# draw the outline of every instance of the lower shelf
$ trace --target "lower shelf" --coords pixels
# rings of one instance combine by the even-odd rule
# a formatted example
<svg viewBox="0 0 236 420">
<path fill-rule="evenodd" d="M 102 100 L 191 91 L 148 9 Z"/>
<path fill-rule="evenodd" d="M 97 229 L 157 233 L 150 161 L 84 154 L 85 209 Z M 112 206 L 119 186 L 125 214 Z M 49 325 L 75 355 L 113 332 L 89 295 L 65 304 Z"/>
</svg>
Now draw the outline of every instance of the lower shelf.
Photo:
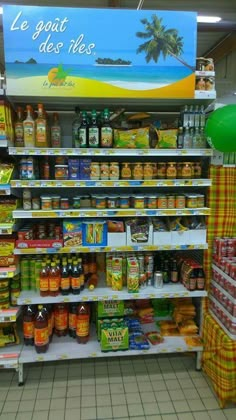
<svg viewBox="0 0 236 420">
<path fill-rule="evenodd" d="M 4 347 L 0 348 L 0 368 L 15 368 L 15 370 L 18 366 L 18 362 L 22 348 L 22 344 L 17 344 L 19 345 L 15 345 L 8 347 Z"/>
<path fill-rule="evenodd" d="M 156 345 L 150 345 L 150 350 L 132 350 L 108 352 L 102 352 L 100 348 L 100 344 L 97 340 L 95 330 L 93 329 L 89 342 L 85 345 L 79 344 L 73 339 L 67 336 L 65 337 L 58 337 L 54 336 L 51 344 L 50 342 L 49 350 L 43 354 L 37 354 L 34 347 L 24 345 L 19 358 L 19 363 L 26 363 L 46 361 L 51 361 L 67 359 L 79 359 L 90 358 L 111 357 L 134 356 L 145 354 L 176 353 L 174 352 L 199 352 L 203 350 L 203 346 L 191 347 L 187 345 L 183 337 L 165 337 L 163 343 Z"/>
</svg>

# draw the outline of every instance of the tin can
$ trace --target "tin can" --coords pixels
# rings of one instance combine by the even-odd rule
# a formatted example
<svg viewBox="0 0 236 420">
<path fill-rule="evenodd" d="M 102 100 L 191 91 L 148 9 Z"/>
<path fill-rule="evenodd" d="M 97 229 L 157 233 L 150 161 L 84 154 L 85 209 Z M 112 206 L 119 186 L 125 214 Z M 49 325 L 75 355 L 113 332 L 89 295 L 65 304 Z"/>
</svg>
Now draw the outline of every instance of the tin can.
<svg viewBox="0 0 236 420">
<path fill-rule="evenodd" d="M 72 205 L 74 209 L 79 209 L 80 207 L 80 196 L 77 196 L 73 197 L 73 203 Z"/>
<path fill-rule="evenodd" d="M 107 162 L 102 162 L 100 166 L 100 179 L 103 180 L 108 180 L 109 178 L 109 172 L 110 174 L 109 167 L 109 163 Z"/>
<path fill-rule="evenodd" d="M 162 288 L 163 286 L 163 277 L 162 272 L 158 271 L 154 272 L 154 280 L 153 284 L 154 282 L 153 286 L 156 288 Z"/>
<path fill-rule="evenodd" d="M 167 208 L 170 209 L 174 209 L 175 207 L 175 196 L 169 195 L 167 197 Z"/>
<path fill-rule="evenodd" d="M 59 209 L 60 207 L 60 198 L 62 197 L 58 196 L 52 196 L 52 208 L 55 209 Z"/>
<path fill-rule="evenodd" d="M 230 237 L 227 241 L 227 256 L 230 257 L 234 257 L 235 255 L 235 242 L 236 242 L 234 238 L 231 239 Z"/>
<path fill-rule="evenodd" d="M 40 198 L 36 197 L 33 197 L 32 200 L 32 209 L 35 210 L 39 210 L 40 208 Z"/>
<path fill-rule="evenodd" d="M 202 173 L 202 169 L 201 164 L 200 162 L 194 162 L 193 165 L 193 177 L 196 178 L 201 178 Z"/>
<path fill-rule="evenodd" d="M 44 210 L 51 210 L 52 208 L 52 198 L 49 196 L 42 196 L 40 197 L 41 201 L 41 209 Z"/>
<path fill-rule="evenodd" d="M 99 180 L 100 178 L 100 163 L 98 162 L 91 162 L 90 167 L 90 179 L 93 180 Z"/>
<path fill-rule="evenodd" d="M 204 194 L 198 194 L 197 197 L 197 207 L 198 207 L 200 208 L 205 206 L 205 198 Z"/>
<path fill-rule="evenodd" d="M 61 198 L 60 201 L 60 208 L 63 209 L 69 209 L 69 199 L 67 198 Z"/>
</svg>

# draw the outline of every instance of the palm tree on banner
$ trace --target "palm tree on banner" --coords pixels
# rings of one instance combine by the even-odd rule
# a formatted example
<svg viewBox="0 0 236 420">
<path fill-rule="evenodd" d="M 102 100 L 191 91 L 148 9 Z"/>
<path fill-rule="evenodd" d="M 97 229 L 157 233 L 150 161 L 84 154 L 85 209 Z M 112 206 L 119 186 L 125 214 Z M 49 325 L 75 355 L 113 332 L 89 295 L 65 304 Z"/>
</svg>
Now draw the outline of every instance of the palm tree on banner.
<svg viewBox="0 0 236 420">
<path fill-rule="evenodd" d="M 146 52 L 146 62 L 149 63 L 151 59 L 157 63 L 159 59 L 161 54 L 165 60 L 167 56 L 171 56 L 193 71 L 194 71 L 194 67 L 191 66 L 179 57 L 183 52 L 183 37 L 179 36 L 178 29 L 167 29 L 162 23 L 162 18 L 158 18 L 157 15 L 152 15 L 151 23 L 145 18 L 140 21 L 145 27 L 145 32 L 137 32 L 136 36 L 143 39 L 149 39 L 139 46 L 136 53 Z"/>
</svg>

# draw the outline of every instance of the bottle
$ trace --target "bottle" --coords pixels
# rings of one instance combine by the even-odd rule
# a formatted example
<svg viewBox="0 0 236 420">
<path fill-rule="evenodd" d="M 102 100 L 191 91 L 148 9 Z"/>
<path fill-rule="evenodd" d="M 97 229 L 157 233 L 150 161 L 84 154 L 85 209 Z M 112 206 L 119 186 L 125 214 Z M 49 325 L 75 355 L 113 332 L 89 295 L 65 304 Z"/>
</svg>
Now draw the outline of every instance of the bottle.
<svg viewBox="0 0 236 420">
<path fill-rule="evenodd" d="M 78 267 L 77 265 L 79 273 L 80 285 L 80 289 L 81 291 L 84 290 L 84 285 L 85 281 L 83 269 L 82 264 L 82 260 L 80 257 L 78 260 Z"/>
<path fill-rule="evenodd" d="M 46 311 L 48 318 L 48 330 L 49 342 L 51 342 L 52 341 L 54 325 L 54 319 L 52 305 L 50 304 L 48 304 L 44 306 L 43 310 Z"/>
<path fill-rule="evenodd" d="M 205 276 L 203 268 L 199 268 L 197 271 L 196 278 L 196 282 L 197 290 L 204 290 L 205 286 Z"/>
<path fill-rule="evenodd" d="M 23 314 L 23 326 L 24 344 L 27 345 L 34 345 L 34 327 L 35 315 L 35 311 L 33 305 L 28 305 L 24 307 Z"/>
<path fill-rule="evenodd" d="M 69 333 L 70 337 L 75 338 L 76 338 L 76 334 L 77 318 L 77 308 L 78 304 L 77 303 L 73 303 L 70 305 L 69 312 Z"/>
<path fill-rule="evenodd" d="M 110 114 L 108 109 L 106 108 L 104 111 L 103 118 L 103 122 L 101 126 L 101 147 L 104 148 L 112 148 L 113 144 L 113 130 L 110 123 Z"/>
<path fill-rule="evenodd" d="M 195 119 L 195 113 L 193 107 L 193 105 L 191 105 L 189 111 L 189 124 L 188 124 L 190 128 L 194 127 Z"/>
<path fill-rule="evenodd" d="M 205 114 L 204 105 L 201 105 L 200 110 L 200 125 L 201 129 L 203 127 L 204 129 L 205 125 L 206 116 Z"/>
<path fill-rule="evenodd" d="M 51 147 L 54 148 L 60 148 L 61 146 L 61 127 L 60 125 L 58 113 L 53 113 L 53 122 L 51 126 Z"/>
<path fill-rule="evenodd" d="M 68 329 L 68 308 L 67 304 L 63 303 L 58 303 L 60 304 L 55 304 L 54 309 L 54 323 L 55 323 L 54 327 L 54 331 L 56 335 L 60 337 L 63 336 L 67 335 Z"/>
<path fill-rule="evenodd" d="M 89 326 L 90 318 L 90 310 L 88 304 L 82 303 L 78 304 L 77 315 L 76 335 L 77 343 L 81 344 L 85 344 L 88 342 L 89 336 L 89 330 L 90 324 Z"/>
<path fill-rule="evenodd" d="M 165 284 L 170 282 L 169 264 L 169 261 L 168 260 L 164 260 L 163 265 L 162 271 L 163 279 L 163 283 Z"/>
<path fill-rule="evenodd" d="M 87 146 L 88 129 L 87 124 L 87 114 L 84 110 L 82 113 L 82 119 L 80 127 L 78 129 L 79 145 L 78 147 L 82 148 L 86 148 Z"/>
<path fill-rule="evenodd" d="M 45 353 L 48 349 L 49 345 L 48 326 L 48 317 L 47 312 L 43 306 L 44 305 L 38 305 L 38 310 L 35 316 L 34 340 L 34 342 L 35 348 L 37 353 Z"/>
<path fill-rule="evenodd" d="M 27 115 L 24 121 L 23 120 L 24 139 L 24 146 L 27 147 L 35 147 L 35 122 L 32 115 L 33 114 L 32 107 L 29 105 L 26 106 Z"/>
<path fill-rule="evenodd" d="M 38 116 L 35 123 L 36 138 L 35 142 L 35 146 L 38 147 L 48 147 L 48 130 L 47 121 L 44 114 L 44 109 L 42 104 L 38 104 Z"/>
<path fill-rule="evenodd" d="M 42 165 L 42 179 L 47 180 L 51 179 L 50 178 L 50 167 L 48 159 L 48 157 L 45 157 Z"/>
<path fill-rule="evenodd" d="M 26 187 L 23 191 L 23 209 L 26 210 L 31 210 L 32 208 L 32 199 L 31 190 L 27 188 Z"/>
<path fill-rule="evenodd" d="M 192 270 L 189 277 L 189 290 L 192 291 L 196 290 L 197 282 L 196 274 L 196 269 L 192 269 Z"/>
<path fill-rule="evenodd" d="M 183 145 L 184 149 L 191 148 L 192 146 L 192 141 L 191 136 L 189 130 L 189 129 L 190 128 L 186 127 L 184 132 Z"/>
<path fill-rule="evenodd" d="M 52 296 L 56 296 L 59 294 L 60 282 L 60 271 L 57 269 L 55 261 L 51 263 L 51 268 L 49 272 L 49 278 L 48 276 L 49 284 L 49 295 Z"/>
<path fill-rule="evenodd" d="M 91 148 L 98 148 L 100 144 L 100 140 L 99 131 L 100 131 L 98 126 L 97 119 L 97 114 L 96 110 L 93 110 L 91 113 L 91 121 L 88 130 L 88 146 Z"/>
<path fill-rule="evenodd" d="M 80 292 L 80 273 L 77 265 L 77 261 L 75 259 L 72 264 L 72 268 L 71 281 L 72 294 L 79 294 Z"/>
<path fill-rule="evenodd" d="M 185 105 L 183 110 L 181 114 L 183 115 L 181 115 L 182 117 L 182 126 L 185 127 L 189 127 L 189 112 L 188 107 L 189 106 Z"/>
<path fill-rule="evenodd" d="M 24 147 L 24 136 L 23 117 L 23 110 L 21 107 L 17 107 L 17 118 L 14 125 L 15 141 L 14 140 L 15 147 Z"/>
<path fill-rule="evenodd" d="M 178 281 L 178 275 L 177 262 L 174 258 L 171 262 L 171 266 L 170 279 L 172 283 L 177 283 Z"/>
<path fill-rule="evenodd" d="M 98 284 L 98 275 L 96 274 L 92 274 L 89 278 L 87 283 L 88 285 L 88 289 L 91 291 L 93 291 L 95 287 L 96 288 Z"/>
<path fill-rule="evenodd" d="M 78 106 L 75 107 L 75 112 L 76 116 L 72 124 L 72 147 L 80 148 L 79 136 L 80 120 L 80 107 Z"/>
<path fill-rule="evenodd" d="M 68 295 L 70 292 L 70 286 L 71 288 L 70 280 L 70 276 L 69 271 L 67 266 L 67 262 L 65 260 L 62 262 L 61 275 L 61 294 L 64 295 Z"/>
<path fill-rule="evenodd" d="M 195 106 L 194 117 L 194 124 L 195 128 L 199 128 L 200 122 L 200 114 L 198 105 Z"/>
<path fill-rule="evenodd" d="M 182 149 L 183 148 L 184 138 L 183 131 L 183 127 L 179 127 L 178 132 L 177 143 L 177 147 L 178 149 Z"/>
<path fill-rule="evenodd" d="M 49 280 L 47 267 L 45 262 L 42 262 L 42 267 L 40 273 L 39 281 L 40 287 L 40 296 L 44 297 L 49 295 Z"/>
</svg>

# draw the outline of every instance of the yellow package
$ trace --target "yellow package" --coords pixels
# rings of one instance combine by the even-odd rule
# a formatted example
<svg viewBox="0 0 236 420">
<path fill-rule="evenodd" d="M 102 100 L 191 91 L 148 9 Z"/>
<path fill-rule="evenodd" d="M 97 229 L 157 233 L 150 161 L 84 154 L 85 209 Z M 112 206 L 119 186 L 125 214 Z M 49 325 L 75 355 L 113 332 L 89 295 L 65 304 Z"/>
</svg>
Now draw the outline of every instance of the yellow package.
<svg viewBox="0 0 236 420">
<path fill-rule="evenodd" d="M 158 133 L 158 143 L 157 148 L 176 148 L 177 146 L 177 136 L 178 130 L 176 129 L 169 129 L 165 130 L 159 130 Z"/>
<path fill-rule="evenodd" d="M 123 286 L 123 282 L 122 280 L 123 276 L 123 272 L 122 268 L 123 264 L 122 257 L 113 257 L 112 260 L 112 280 L 111 278 L 112 288 L 113 290 L 118 291 L 122 290 Z"/>
<path fill-rule="evenodd" d="M 149 147 L 149 127 L 143 127 L 145 128 L 141 128 L 129 130 L 121 130 L 115 129 L 114 132 L 114 147 L 117 148 L 139 149 L 141 148 L 144 149 L 148 149 Z"/>
<path fill-rule="evenodd" d="M 107 253 L 106 256 L 106 283 L 108 287 L 111 287 L 112 285 L 112 258 L 113 260 L 112 254 Z"/>
</svg>

